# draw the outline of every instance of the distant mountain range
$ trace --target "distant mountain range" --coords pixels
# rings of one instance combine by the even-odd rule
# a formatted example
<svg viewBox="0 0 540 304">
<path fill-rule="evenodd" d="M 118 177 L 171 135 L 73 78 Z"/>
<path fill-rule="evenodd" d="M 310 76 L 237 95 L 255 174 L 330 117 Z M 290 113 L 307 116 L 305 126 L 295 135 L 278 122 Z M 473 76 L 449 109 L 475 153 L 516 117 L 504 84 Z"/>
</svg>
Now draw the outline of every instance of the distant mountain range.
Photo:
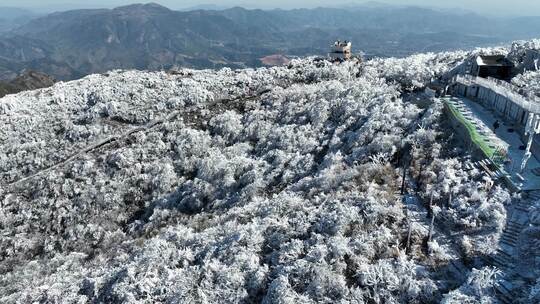
<svg viewBox="0 0 540 304">
<path fill-rule="evenodd" d="M 22 25 L 26 23 L 30 20 L 39 16 L 35 13 L 31 11 L 25 9 L 9 7 L 0 7 L 0 32 L 5 32 Z"/>
<path fill-rule="evenodd" d="M 330 43 L 337 39 L 353 40 L 353 47 L 370 55 L 385 56 L 403 56 L 418 52 L 448 50 L 495 44 L 517 39 L 527 39 L 538 35 L 537 30 L 540 26 L 540 17 L 505 19 L 483 17 L 473 13 L 440 11 L 416 7 L 399 7 L 375 5 L 291 10 L 249 10 L 240 8 L 180 11 L 174 11 L 156 4 L 135 4 L 112 9 L 91 9 L 60 12 L 33 19 L 3 33 L 0 42 L 0 79 L 11 79 L 27 68 L 45 72 L 61 80 L 73 79 L 92 73 L 97 73 L 118 68 L 129 68 L 155 70 L 181 66 L 197 68 L 218 68 L 226 66 L 237 68 L 263 66 L 262 58 L 274 55 L 298 56 L 315 55 L 326 55 Z"/>
</svg>

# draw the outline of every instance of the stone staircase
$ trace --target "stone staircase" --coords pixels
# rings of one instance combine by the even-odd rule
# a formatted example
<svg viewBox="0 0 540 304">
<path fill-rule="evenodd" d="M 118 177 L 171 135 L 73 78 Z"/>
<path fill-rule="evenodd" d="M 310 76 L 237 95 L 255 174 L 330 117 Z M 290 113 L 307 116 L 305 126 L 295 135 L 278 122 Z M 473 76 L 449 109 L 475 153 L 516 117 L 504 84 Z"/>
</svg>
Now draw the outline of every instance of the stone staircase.
<svg viewBox="0 0 540 304">
<path fill-rule="evenodd" d="M 465 163 L 465 169 L 470 171 L 476 168 L 477 169 L 486 172 L 492 179 L 496 180 L 504 176 L 506 174 L 499 169 L 493 170 L 491 169 L 496 167 L 490 159 L 483 159 L 481 160 L 470 163 L 469 162 Z"/>
<path fill-rule="evenodd" d="M 520 233 L 525 229 L 528 222 L 528 213 L 530 204 L 540 198 L 540 191 L 536 192 L 530 192 L 525 195 L 525 199 L 520 200 L 514 204 L 510 210 L 510 216 L 501 238 L 499 247 L 496 253 L 491 258 L 491 264 L 501 269 L 504 273 L 504 278 L 500 279 L 495 286 L 495 290 L 498 299 L 501 303 L 508 304 L 513 303 L 513 297 L 514 287 L 510 281 L 518 276 L 514 270 L 516 259 L 515 253 Z"/>
<path fill-rule="evenodd" d="M 536 190 L 538 191 L 532 191 L 528 192 L 528 198 L 531 202 L 535 202 L 540 200 L 540 191 Z"/>
<path fill-rule="evenodd" d="M 514 298 L 512 294 L 513 290 L 513 285 L 509 282 L 508 281 L 503 279 L 498 282 L 495 286 L 495 293 L 496 291 L 497 298 L 501 303 L 506 304 L 510 304 L 514 302 L 513 300 Z"/>
<path fill-rule="evenodd" d="M 514 254 L 515 248 L 519 239 L 519 235 L 524 228 L 528 221 L 529 200 L 521 200 L 514 204 L 512 212 L 508 220 L 502 236 L 500 240 L 500 245 L 496 254 L 492 257 L 493 259 L 494 265 L 502 269 L 512 269 L 515 263 L 513 256 Z"/>
</svg>

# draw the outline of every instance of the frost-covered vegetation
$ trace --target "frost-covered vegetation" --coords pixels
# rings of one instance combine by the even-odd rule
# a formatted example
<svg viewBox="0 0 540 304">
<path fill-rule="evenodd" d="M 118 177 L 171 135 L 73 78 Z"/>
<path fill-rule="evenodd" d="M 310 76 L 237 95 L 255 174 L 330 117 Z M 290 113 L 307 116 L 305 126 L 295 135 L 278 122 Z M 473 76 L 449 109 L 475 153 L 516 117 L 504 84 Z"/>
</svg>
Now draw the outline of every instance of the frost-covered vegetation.
<svg viewBox="0 0 540 304">
<path fill-rule="evenodd" d="M 512 79 L 512 84 L 513 84 L 522 90 L 522 94 L 530 96 L 535 96 L 540 99 L 540 71 L 528 71 L 518 75 Z"/>
<path fill-rule="evenodd" d="M 511 82 L 520 89 L 520 93 L 526 96 L 536 97 L 536 98 L 540 97 L 540 39 L 537 40 L 525 41 L 513 43 L 512 47 L 509 52 L 509 57 L 514 62 L 520 73 L 513 78 Z"/>
<path fill-rule="evenodd" d="M 452 69 L 470 54 L 459 52 L 336 64 L 314 59 L 294 60 L 289 66 L 255 70 L 183 71 L 174 74 L 127 71 L 116 71 L 0 99 L 0 303 L 71 303 L 100 302 L 153 303 L 436 303 L 488 303 L 493 300 L 492 285 L 498 271 L 488 268 L 463 273 L 477 258 L 493 251 L 504 225 L 509 192 L 500 187 L 488 187 L 489 178 L 477 170 L 464 170 L 467 154 L 456 147 L 442 117 L 442 105 L 437 102 L 416 103 L 402 99 L 402 94 L 422 99 L 420 91 L 427 83 Z M 400 194 L 403 167 L 407 167 L 406 196 Z M 432 215 L 436 221 L 433 236 L 428 242 L 428 227 Z"/>
</svg>

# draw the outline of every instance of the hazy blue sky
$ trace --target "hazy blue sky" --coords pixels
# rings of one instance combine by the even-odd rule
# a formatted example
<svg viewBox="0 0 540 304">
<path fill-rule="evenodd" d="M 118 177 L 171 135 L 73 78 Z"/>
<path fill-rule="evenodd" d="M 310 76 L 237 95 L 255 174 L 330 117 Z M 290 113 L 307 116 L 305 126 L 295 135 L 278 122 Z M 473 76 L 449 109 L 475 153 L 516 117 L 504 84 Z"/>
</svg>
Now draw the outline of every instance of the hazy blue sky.
<svg viewBox="0 0 540 304">
<path fill-rule="evenodd" d="M 277 7 L 284 8 L 305 7 L 328 6 L 335 6 L 353 3 L 361 3 L 366 1 L 342 0 L 243 0 L 160 0 L 150 1 L 116 0 L 84 0 L 80 1 L 74 0 L 0 0 L 0 6 L 38 7 L 42 10 L 46 8 L 52 10 L 68 8 L 93 7 L 108 7 L 140 2 L 156 2 L 171 8 L 176 9 L 188 7 L 203 4 L 214 4 L 224 6 L 230 6 L 237 5 L 247 7 L 274 8 Z M 416 5 L 473 10 L 479 12 L 483 12 L 487 14 L 540 15 L 540 0 L 386 0 L 381 2 L 392 4 L 409 5 Z"/>
</svg>

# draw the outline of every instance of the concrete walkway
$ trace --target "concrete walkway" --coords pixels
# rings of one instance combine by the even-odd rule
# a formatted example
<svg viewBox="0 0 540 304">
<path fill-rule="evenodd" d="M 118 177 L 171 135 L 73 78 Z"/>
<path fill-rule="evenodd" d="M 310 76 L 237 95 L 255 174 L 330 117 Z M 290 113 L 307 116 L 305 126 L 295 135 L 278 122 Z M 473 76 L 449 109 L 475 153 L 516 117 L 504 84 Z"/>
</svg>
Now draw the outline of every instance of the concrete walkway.
<svg viewBox="0 0 540 304">
<path fill-rule="evenodd" d="M 536 169 L 540 172 L 540 162 L 535 157 L 531 157 L 524 171 L 520 175 L 519 173 L 521 162 L 526 152 L 519 147 L 525 145 L 522 141 L 518 133 L 509 131 L 509 129 L 514 129 L 513 125 L 505 121 L 493 111 L 485 108 L 478 103 L 463 97 L 449 97 L 443 97 L 443 100 L 450 103 L 461 112 L 461 114 L 475 126 L 478 132 L 488 139 L 490 146 L 494 148 L 500 148 L 507 152 L 508 160 L 504 165 L 504 171 L 509 174 L 512 180 L 523 191 L 540 190 L 540 177 L 532 171 Z M 493 126 L 496 120 L 499 120 L 500 126 L 496 131 Z"/>
<path fill-rule="evenodd" d="M 514 303 L 516 296 L 520 295 L 524 287 L 523 277 L 531 270 L 523 269 L 518 245 L 522 231 L 529 225 L 529 218 L 530 206 L 540 198 L 540 191 L 533 191 L 540 189 L 540 177 L 534 174 L 533 170 L 540 168 L 540 163 L 536 157 L 531 157 L 526 168 L 522 174 L 523 180 L 519 178 L 515 172 L 519 170 L 525 151 L 521 150 L 520 146 L 524 145 L 518 133 L 509 131 L 515 127 L 511 124 L 505 121 L 496 113 L 469 99 L 460 97 L 444 97 L 442 100 L 450 104 L 462 114 L 475 128 L 477 132 L 481 134 L 491 147 L 503 147 L 506 152 L 510 162 L 504 164 L 502 169 L 509 174 L 512 181 L 526 193 L 525 197 L 513 199 L 511 204 L 506 206 L 507 212 L 507 222 L 499 241 L 498 247 L 495 254 L 486 259 L 487 263 L 501 269 L 503 274 L 497 281 L 495 288 L 495 295 L 500 302 L 506 304 Z M 499 120 L 500 126 L 497 130 L 493 130 L 495 120 Z"/>
</svg>

